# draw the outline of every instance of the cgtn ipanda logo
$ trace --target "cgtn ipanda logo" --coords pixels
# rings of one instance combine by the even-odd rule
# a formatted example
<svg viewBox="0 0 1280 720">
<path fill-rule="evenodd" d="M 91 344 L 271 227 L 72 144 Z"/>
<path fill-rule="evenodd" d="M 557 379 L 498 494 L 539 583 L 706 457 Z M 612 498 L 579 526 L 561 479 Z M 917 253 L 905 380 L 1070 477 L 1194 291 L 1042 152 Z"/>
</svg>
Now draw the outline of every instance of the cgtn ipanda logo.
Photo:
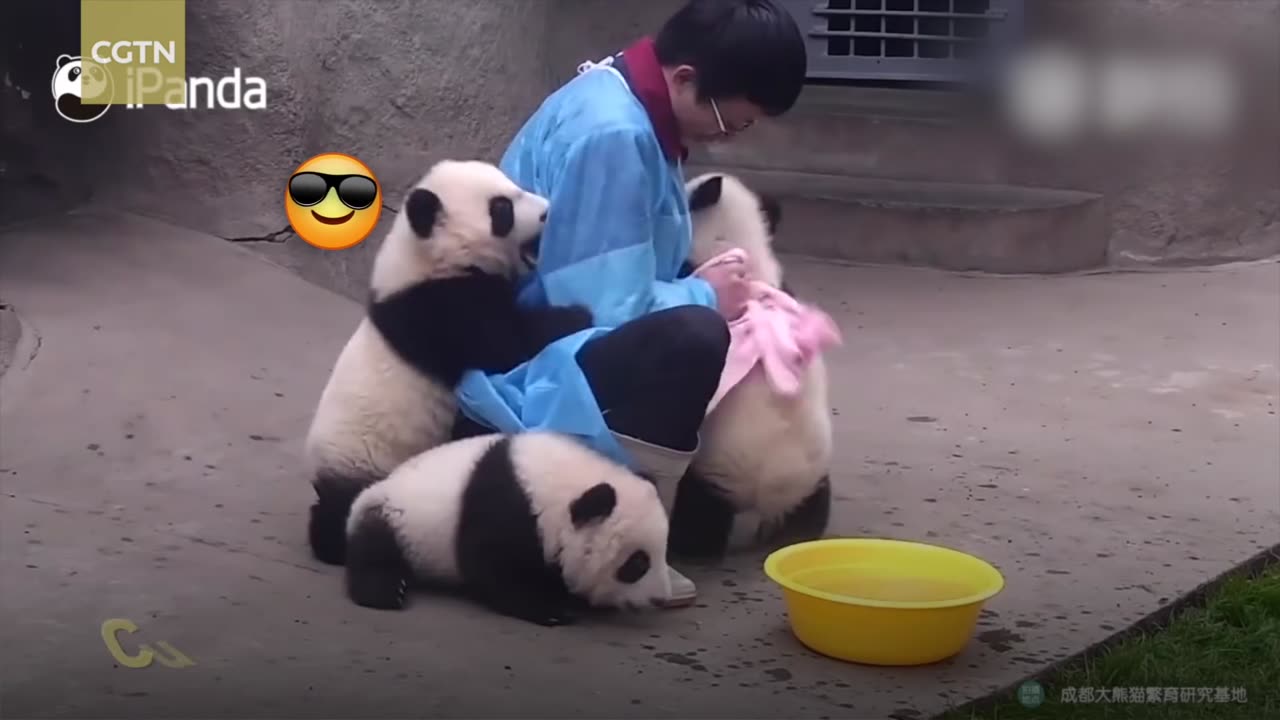
<svg viewBox="0 0 1280 720">
<path fill-rule="evenodd" d="M 100 118 L 110 109 L 114 94 L 114 87 L 111 75 L 100 66 L 92 62 L 84 63 L 80 57 L 63 54 L 57 58 L 51 85 L 56 110 L 60 116 L 69 121 L 79 123 L 87 123 Z M 85 100 L 94 101 L 94 104 L 86 104 Z"/>
<path fill-rule="evenodd" d="M 144 40 L 140 41 L 96 42 L 91 46 L 92 62 L 103 68 L 123 86 L 124 94 L 115 98 L 127 109 L 135 109 L 148 105 L 163 104 L 171 110 L 190 109 L 265 109 L 267 104 L 267 88 L 264 78 L 244 75 L 239 67 L 233 67 L 231 75 L 217 79 L 205 77 L 181 77 L 182 64 L 175 59 L 179 56 L 178 43 Z"/>
<path fill-rule="evenodd" d="M 86 124 L 105 115 L 113 103 L 128 109 L 137 109 L 149 104 L 162 104 L 171 110 L 198 109 L 265 109 L 267 105 L 267 87 L 264 78 L 243 75 L 240 67 L 234 67 L 231 75 L 216 79 L 203 77 L 173 77 L 152 66 L 132 67 L 135 62 L 134 54 L 121 49 L 140 45 L 144 50 L 139 60 L 146 60 L 146 46 L 155 46 L 151 55 L 172 61 L 174 50 L 171 43 L 167 52 L 154 41 L 117 42 L 109 55 L 105 53 L 106 42 L 93 45 L 93 58 L 85 60 L 80 56 L 60 55 L 57 59 L 51 85 L 57 112 L 67 121 Z M 108 68 L 123 65 L 119 77 Z"/>
</svg>

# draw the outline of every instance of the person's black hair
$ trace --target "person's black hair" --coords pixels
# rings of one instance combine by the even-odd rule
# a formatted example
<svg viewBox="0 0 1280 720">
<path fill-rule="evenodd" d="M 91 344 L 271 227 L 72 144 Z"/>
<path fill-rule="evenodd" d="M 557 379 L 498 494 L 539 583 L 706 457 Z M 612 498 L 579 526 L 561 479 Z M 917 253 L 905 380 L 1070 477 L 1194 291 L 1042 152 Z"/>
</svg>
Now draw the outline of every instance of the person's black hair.
<svg viewBox="0 0 1280 720">
<path fill-rule="evenodd" d="M 699 99 L 729 99 L 744 98 L 771 116 L 782 115 L 794 105 L 804 85 L 807 63 L 804 39 L 793 16 L 770 0 L 690 0 L 685 6 L 668 19 L 655 37 L 655 50 L 659 63 L 665 67 L 688 65 L 696 70 Z"/>
</svg>

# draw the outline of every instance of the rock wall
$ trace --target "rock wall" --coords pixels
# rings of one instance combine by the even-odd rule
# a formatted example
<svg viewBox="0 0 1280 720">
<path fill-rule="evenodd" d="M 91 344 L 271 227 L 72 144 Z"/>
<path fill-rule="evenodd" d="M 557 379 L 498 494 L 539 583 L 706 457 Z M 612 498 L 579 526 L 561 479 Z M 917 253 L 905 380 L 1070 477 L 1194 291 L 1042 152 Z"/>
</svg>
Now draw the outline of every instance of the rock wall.
<svg viewBox="0 0 1280 720">
<path fill-rule="evenodd" d="M 1240 91 L 1240 114 L 1230 135 L 1214 141 L 1191 143 L 1150 142 L 1148 138 L 1082 143 L 1058 152 L 1013 152 L 1007 182 L 1077 189 L 1104 194 L 1110 208 L 1112 261 L 1121 264 L 1137 263 L 1188 264 L 1262 258 L 1280 253 L 1280 0 L 1029 0 L 1033 37 L 1059 39 L 1096 52 L 1139 49 L 1171 49 L 1180 53 L 1202 52 L 1229 60 L 1236 70 Z"/>
<path fill-rule="evenodd" d="M 386 204 L 396 207 L 405 189 L 432 162 L 445 156 L 496 159 L 513 133 L 546 94 L 546 27 L 551 4 L 545 0 L 274 0 L 257 4 L 240 0 L 187 0 L 187 75 L 218 78 L 238 67 L 243 75 L 265 78 L 268 89 L 267 108 L 259 111 L 113 107 L 102 119 L 81 126 L 56 116 L 48 86 L 57 55 L 78 53 L 78 3 L 72 0 L 38 0 L 5 7 L 18 17 L 11 25 L 6 66 L 10 86 L 3 89 L 0 160 L 12 181 L 41 179 L 67 201 L 112 204 L 231 239 L 266 239 L 250 247 L 324 285 L 363 300 L 373 241 L 350 251 L 324 253 L 290 236 L 282 205 L 285 180 L 300 162 L 325 151 L 347 152 L 367 162 L 383 184 Z"/>
<path fill-rule="evenodd" d="M 383 182 L 386 204 L 395 208 L 407 186 L 433 161 L 448 156 L 496 159 L 513 133 L 549 90 L 571 76 L 579 61 L 598 59 L 657 27 L 681 0 L 326 0 L 271 0 L 187 0 L 188 75 L 214 78 L 239 72 L 267 80 L 266 110 L 114 109 L 87 126 L 68 123 L 55 114 L 48 86 L 57 55 L 78 52 L 78 0 L 33 0 L 4 5 L 0 68 L 0 223 L 89 201 L 118 206 L 236 240 L 310 279 L 355 298 L 362 298 L 374 241 L 343 253 L 318 251 L 289 234 L 282 206 L 284 179 L 304 159 L 325 151 L 349 152 L 367 162 Z M 1258 96 L 1248 123 L 1227 147 L 1191 155 L 1151 153 L 1133 158 L 1105 150 L 1046 156 L 1029 153 L 1012 165 L 1004 182 L 1097 191 L 1109 199 L 1116 256 L 1191 262 L 1280 252 L 1280 130 L 1276 51 L 1280 0 L 1031 0 L 1041 30 L 1097 38 L 1125 19 L 1166 38 L 1213 29 L 1232 44 L 1259 48 L 1252 80 Z"/>
<path fill-rule="evenodd" d="M 640 36 L 656 32 L 667 18 L 683 5 L 683 0 L 650 0 L 621 3 L 617 0 L 548 0 L 550 8 L 547 29 L 547 87 L 556 87 L 573 77 L 577 67 L 583 61 L 597 61 L 622 49 Z"/>
</svg>

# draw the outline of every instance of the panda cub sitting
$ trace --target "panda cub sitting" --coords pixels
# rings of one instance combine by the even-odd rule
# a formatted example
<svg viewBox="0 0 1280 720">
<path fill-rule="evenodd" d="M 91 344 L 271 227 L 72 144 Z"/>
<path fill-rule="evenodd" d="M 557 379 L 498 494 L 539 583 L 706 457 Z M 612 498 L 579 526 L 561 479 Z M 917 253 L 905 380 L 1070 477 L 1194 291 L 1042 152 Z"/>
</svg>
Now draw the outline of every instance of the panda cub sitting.
<svg viewBox="0 0 1280 720">
<path fill-rule="evenodd" d="M 708 415 L 701 430 L 701 444 L 679 485 L 671 519 L 672 554 L 691 559 L 718 559 L 735 550 L 821 538 L 828 526 L 832 502 L 829 472 L 833 447 L 827 372 L 823 358 L 818 356 L 803 370 L 800 391 L 794 398 L 776 395 L 760 366 L 755 367 Z M 689 267 L 697 266 L 735 247 L 746 251 L 749 276 L 790 294 L 783 280 L 783 269 L 773 250 L 773 239 L 781 218 L 781 208 L 775 199 L 757 194 L 731 174 L 705 174 L 686 183 L 694 233 Z"/>
<path fill-rule="evenodd" d="M 456 414 L 455 388 L 465 370 L 505 372 L 531 357 L 550 342 L 592 325 L 591 313 L 582 307 L 520 308 L 516 302 L 516 278 L 528 268 L 549 209 L 546 199 L 522 190 L 498 168 L 485 162 L 444 160 L 433 166 L 410 191 L 374 259 L 367 313 L 339 355 L 321 395 L 304 447 L 314 473 L 312 483 L 318 497 L 310 512 L 309 541 L 316 559 L 333 564 L 344 563 L 345 524 L 350 505 L 360 490 L 385 477 L 404 460 L 450 439 Z"/>
<path fill-rule="evenodd" d="M 654 485 L 569 436 L 536 430 L 511 435 L 493 434 L 476 436 L 435 447 L 403 463 L 387 478 L 364 490 L 353 504 L 348 522 L 346 581 L 349 598 L 362 607 L 401 610 L 410 581 L 459 587 L 473 599 L 501 614 L 548 626 L 571 623 L 576 611 L 590 607 L 639 610 L 667 602 L 672 594 L 666 560 L 668 520 Z"/>
</svg>

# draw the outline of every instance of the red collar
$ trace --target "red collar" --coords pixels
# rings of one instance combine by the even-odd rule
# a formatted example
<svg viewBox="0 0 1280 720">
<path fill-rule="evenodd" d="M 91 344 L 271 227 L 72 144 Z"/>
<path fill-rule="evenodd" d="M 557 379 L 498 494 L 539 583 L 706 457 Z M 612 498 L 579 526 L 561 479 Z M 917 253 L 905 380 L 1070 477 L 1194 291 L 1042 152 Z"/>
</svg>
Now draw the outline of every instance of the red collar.
<svg viewBox="0 0 1280 720">
<path fill-rule="evenodd" d="M 665 155 L 670 160 L 687 160 L 688 150 L 681 143 L 678 124 L 673 109 L 664 74 L 655 53 L 653 39 L 645 36 L 623 51 L 623 59 L 629 86 L 645 108 Z"/>
</svg>

